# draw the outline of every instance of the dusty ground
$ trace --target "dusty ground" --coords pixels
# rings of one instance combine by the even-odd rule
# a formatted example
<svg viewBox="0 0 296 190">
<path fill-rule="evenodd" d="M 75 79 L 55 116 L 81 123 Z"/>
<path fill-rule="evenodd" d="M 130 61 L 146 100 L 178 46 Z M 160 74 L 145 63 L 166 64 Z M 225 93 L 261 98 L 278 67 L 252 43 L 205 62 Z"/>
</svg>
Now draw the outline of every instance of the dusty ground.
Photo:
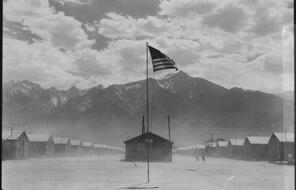
<svg viewBox="0 0 296 190">
<path fill-rule="evenodd" d="M 132 189 L 136 187 L 143 189 L 152 188 L 164 190 L 191 190 L 273 190 L 290 190 L 294 189 L 294 167 L 285 165 L 276 165 L 265 162 L 251 162 L 219 158 L 207 158 L 206 162 L 196 164 L 193 157 L 186 156 L 174 155 L 173 159 L 173 163 L 151 163 L 151 184 L 145 184 L 146 178 L 146 163 L 136 163 L 137 167 L 133 164 L 129 162 L 120 162 L 124 155 L 104 155 L 95 157 L 60 158 L 42 159 L 32 159 L 16 161 L 2 161 L 2 186 L 3 190 L 40 190 L 83 189 L 87 190 Z"/>
</svg>

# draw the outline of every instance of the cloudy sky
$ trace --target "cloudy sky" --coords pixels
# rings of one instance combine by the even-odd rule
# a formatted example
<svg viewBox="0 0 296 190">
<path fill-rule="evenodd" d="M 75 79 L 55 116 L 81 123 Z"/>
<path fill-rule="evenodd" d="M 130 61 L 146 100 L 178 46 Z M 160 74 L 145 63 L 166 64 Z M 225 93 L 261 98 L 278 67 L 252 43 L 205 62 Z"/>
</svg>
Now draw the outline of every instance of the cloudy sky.
<svg viewBox="0 0 296 190">
<path fill-rule="evenodd" d="M 294 64 L 293 43 L 294 39 L 293 16 L 294 7 L 293 1 L 284 0 L 157 0 L 12 0 L 5 0 L 3 10 L 3 80 L 28 80 L 36 82 L 47 88 L 53 86 L 62 89 L 66 89 L 73 86 L 84 89 L 101 84 L 105 85 L 128 82 L 145 78 L 145 41 L 161 50 L 174 59 L 179 68 L 192 76 L 201 77 L 229 88 L 236 86 L 241 88 L 259 90 L 272 93 L 279 93 L 293 89 Z M 164 71 L 157 74 L 150 73 L 150 76 L 160 77 L 168 71 Z"/>
</svg>

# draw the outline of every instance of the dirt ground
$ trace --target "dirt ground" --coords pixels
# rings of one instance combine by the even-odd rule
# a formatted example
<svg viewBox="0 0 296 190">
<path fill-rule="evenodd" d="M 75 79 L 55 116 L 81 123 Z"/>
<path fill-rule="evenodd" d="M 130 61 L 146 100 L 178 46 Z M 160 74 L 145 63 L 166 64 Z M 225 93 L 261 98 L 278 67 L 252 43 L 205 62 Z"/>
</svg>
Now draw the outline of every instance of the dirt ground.
<svg viewBox="0 0 296 190">
<path fill-rule="evenodd" d="M 74 190 L 78 189 L 93 190 L 126 189 L 150 189 L 173 190 L 259 190 L 290 190 L 294 189 L 294 166 L 270 164 L 266 162 L 244 161 L 220 158 L 207 158 L 205 162 L 196 163 L 194 158 L 189 156 L 173 155 L 173 163 L 150 163 L 150 183 L 146 184 L 146 163 L 140 163 L 122 162 L 124 155 L 118 154 L 87 157 L 57 158 L 41 159 L 32 159 L 13 161 L 2 161 L 2 190 L 58 190 L 69 189 Z"/>
</svg>

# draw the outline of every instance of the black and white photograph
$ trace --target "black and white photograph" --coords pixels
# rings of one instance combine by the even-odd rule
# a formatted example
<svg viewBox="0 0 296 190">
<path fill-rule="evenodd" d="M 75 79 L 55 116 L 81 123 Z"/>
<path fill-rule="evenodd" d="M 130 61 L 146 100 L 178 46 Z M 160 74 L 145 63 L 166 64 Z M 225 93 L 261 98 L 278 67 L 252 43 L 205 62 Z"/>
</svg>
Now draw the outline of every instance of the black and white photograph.
<svg viewBox="0 0 296 190">
<path fill-rule="evenodd" d="M 2 135 L 1 190 L 126 190 L 131 189 L 182 190 L 295 190 L 295 150 L 294 41 L 294 0 L 2 0 L 2 8 Z"/>
</svg>

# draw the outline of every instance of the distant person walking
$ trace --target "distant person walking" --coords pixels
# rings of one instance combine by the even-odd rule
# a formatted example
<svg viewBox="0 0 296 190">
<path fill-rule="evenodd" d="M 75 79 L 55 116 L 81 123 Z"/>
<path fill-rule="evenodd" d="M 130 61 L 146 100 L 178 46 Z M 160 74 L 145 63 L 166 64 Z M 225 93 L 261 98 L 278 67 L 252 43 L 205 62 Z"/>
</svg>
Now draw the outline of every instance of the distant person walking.
<svg viewBox="0 0 296 190">
<path fill-rule="evenodd" d="M 205 155 L 203 151 L 202 154 L 202 161 L 205 162 Z"/>
<path fill-rule="evenodd" d="M 199 160 L 199 156 L 198 153 L 195 153 L 195 158 L 197 164 Z"/>
</svg>

